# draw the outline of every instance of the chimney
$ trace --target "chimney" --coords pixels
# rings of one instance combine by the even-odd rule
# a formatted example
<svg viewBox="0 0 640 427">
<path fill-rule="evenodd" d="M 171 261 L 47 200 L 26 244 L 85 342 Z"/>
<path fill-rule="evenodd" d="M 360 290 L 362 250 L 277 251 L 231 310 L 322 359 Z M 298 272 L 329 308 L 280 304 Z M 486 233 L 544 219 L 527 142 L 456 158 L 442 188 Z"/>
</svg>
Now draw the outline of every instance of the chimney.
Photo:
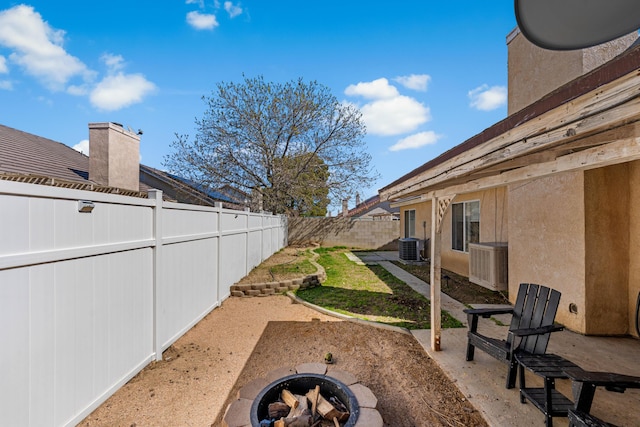
<svg viewBox="0 0 640 427">
<path fill-rule="evenodd" d="M 139 152 L 140 136 L 123 128 L 120 124 L 108 122 L 109 123 L 89 123 L 89 141 L 90 145 L 89 174 L 89 179 L 99 185 L 114 187 L 135 191 L 139 191 Z"/>
<path fill-rule="evenodd" d="M 360 206 L 360 196 L 358 192 L 357 192 L 355 196 L 356 202 L 356 208 L 359 204 Z"/>
<path fill-rule="evenodd" d="M 343 199 L 342 204 L 342 215 L 343 217 L 347 217 L 348 215 L 348 199 Z"/>
</svg>

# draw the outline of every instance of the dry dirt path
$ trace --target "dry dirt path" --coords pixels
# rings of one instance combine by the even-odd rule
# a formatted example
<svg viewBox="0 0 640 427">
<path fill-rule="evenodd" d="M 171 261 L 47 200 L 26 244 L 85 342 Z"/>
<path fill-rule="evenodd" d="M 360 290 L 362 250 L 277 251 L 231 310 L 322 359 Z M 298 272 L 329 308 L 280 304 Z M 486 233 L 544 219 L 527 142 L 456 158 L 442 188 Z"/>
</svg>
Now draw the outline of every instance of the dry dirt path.
<svg viewBox="0 0 640 427">
<path fill-rule="evenodd" d="M 229 402 L 235 399 L 235 392 L 246 383 L 280 367 L 320 361 L 327 351 L 333 352 L 337 367 L 353 374 L 379 398 L 378 408 L 387 426 L 482 426 L 487 424 L 411 335 L 403 333 L 338 319 L 294 303 L 286 295 L 249 298 L 230 298 L 206 317 L 165 352 L 163 361 L 152 363 L 85 419 L 80 426 L 218 426 Z"/>
</svg>

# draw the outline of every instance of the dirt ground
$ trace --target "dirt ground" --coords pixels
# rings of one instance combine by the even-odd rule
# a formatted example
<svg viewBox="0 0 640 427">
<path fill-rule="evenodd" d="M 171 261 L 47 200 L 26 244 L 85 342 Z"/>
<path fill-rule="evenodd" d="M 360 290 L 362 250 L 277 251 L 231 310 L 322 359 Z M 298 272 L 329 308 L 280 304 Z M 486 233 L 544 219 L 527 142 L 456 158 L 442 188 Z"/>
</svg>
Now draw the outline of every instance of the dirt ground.
<svg viewBox="0 0 640 427">
<path fill-rule="evenodd" d="M 337 368 L 354 374 L 362 384 L 370 388 L 378 399 L 378 409 L 387 427 L 421 426 L 487 426 L 484 420 L 410 334 L 338 319 L 294 303 L 286 295 L 248 298 L 229 298 L 165 351 L 163 361 L 152 363 L 126 384 L 82 422 L 80 426 L 220 426 L 228 404 L 235 399 L 239 389 L 251 380 L 262 377 L 274 369 L 310 362 L 321 362 L 326 351 L 333 354 Z"/>
</svg>

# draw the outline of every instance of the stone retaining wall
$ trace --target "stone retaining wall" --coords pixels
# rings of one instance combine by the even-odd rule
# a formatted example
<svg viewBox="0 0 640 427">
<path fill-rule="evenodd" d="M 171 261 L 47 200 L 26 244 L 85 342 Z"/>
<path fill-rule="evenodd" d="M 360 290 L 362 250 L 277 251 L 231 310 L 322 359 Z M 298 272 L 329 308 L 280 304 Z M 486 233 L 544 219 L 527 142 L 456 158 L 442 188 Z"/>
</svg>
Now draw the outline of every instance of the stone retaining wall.
<svg viewBox="0 0 640 427">
<path fill-rule="evenodd" d="M 266 296 L 276 294 L 283 294 L 290 291 L 318 286 L 326 279 L 326 273 L 323 267 L 316 262 L 317 254 L 314 253 L 314 259 L 309 260 L 316 268 L 316 273 L 302 278 L 292 279 L 275 282 L 271 282 L 252 284 L 236 284 L 231 286 L 231 296 L 240 297 Z"/>
<path fill-rule="evenodd" d="M 294 290 L 301 289 L 305 289 L 311 287 L 319 286 L 326 277 L 322 277 L 318 274 L 314 274 L 303 278 L 287 280 L 276 282 L 272 282 L 253 284 L 238 284 L 231 286 L 231 296 L 240 297 L 264 296 L 283 293 Z"/>
</svg>

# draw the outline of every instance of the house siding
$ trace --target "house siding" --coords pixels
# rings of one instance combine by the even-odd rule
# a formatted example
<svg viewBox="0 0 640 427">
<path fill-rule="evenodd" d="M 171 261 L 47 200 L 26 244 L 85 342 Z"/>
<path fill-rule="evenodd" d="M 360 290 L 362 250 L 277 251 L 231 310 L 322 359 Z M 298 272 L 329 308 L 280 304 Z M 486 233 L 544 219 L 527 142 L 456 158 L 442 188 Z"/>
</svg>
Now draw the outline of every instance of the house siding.
<svg viewBox="0 0 640 427">
<path fill-rule="evenodd" d="M 506 188 L 501 187 L 484 191 L 464 194 L 455 197 L 451 204 L 476 200 L 480 202 L 480 242 L 508 242 L 508 213 L 506 208 L 508 205 Z M 451 208 L 449 208 L 443 218 L 442 235 L 441 263 L 442 267 L 460 275 L 469 276 L 469 253 L 452 250 L 452 225 Z"/>
<path fill-rule="evenodd" d="M 414 237 L 425 240 L 431 235 L 431 201 L 408 205 L 401 208 L 400 219 L 400 237 Z M 405 236 L 405 212 L 409 210 L 416 210 L 415 221 L 415 236 Z"/>
<path fill-rule="evenodd" d="M 582 50 L 554 51 L 540 48 L 529 41 L 517 30 L 508 41 L 508 115 L 513 114 L 528 106 L 563 85 L 609 61 L 631 46 L 639 38 L 636 31 L 615 40 Z"/>
<path fill-rule="evenodd" d="M 469 193 L 455 197 L 451 203 L 460 203 L 466 201 L 478 200 L 480 204 L 480 242 L 508 242 L 508 190 L 504 187 L 479 192 Z M 443 219 L 441 239 L 441 266 L 445 269 L 464 276 L 469 276 L 469 254 L 452 249 L 451 209 L 448 209 Z M 431 200 L 419 203 L 403 206 L 401 210 L 400 234 L 404 237 L 404 212 L 412 209 L 416 211 L 416 237 L 425 240 L 431 236 Z"/>
<path fill-rule="evenodd" d="M 573 330 L 585 330 L 585 297 L 584 293 L 585 273 L 585 246 L 584 233 L 585 227 L 584 176 L 583 172 L 569 172 L 516 185 L 509 186 L 509 294 L 514 302 L 518 284 L 531 282 L 546 285 L 561 292 L 562 296 L 556 320 Z M 569 303 L 575 304 L 578 308 L 578 314 L 569 313 Z"/>
</svg>

